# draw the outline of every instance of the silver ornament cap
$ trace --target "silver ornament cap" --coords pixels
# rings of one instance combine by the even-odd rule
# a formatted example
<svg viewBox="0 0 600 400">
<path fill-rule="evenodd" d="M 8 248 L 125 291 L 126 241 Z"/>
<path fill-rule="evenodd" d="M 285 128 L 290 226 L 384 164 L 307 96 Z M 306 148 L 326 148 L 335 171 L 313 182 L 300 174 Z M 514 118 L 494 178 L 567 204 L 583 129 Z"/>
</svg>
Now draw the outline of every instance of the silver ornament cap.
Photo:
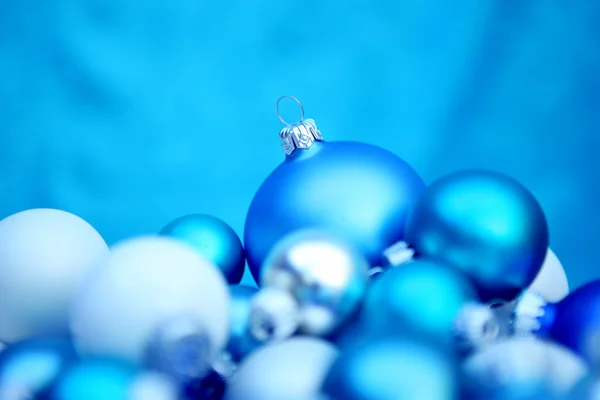
<svg viewBox="0 0 600 400">
<path fill-rule="evenodd" d="M 281 122 L 286 126 L 280 131 L 279 135 L 282 148 L 286 155 L 290 155 L 297 149 L 305 149 L 310 148 L 315 141 L 324 141 L 321 133 L 313 119 L 304 119 L 304 110 L 302 105 L 298 99 L 292 96 L 281 96 L 276 103 L 276 109 L 277 115 Z M 294 100 L 299 106 L 301 113 L 301 117 L 299 121 L 292 123 L 286 122 L 282 117 L 279 111 L 279 105 L 282 99 L 287 98 Z"/>
<path fill-rule="evenodd" d="M 487 305 L 476 303 L 469 303 L 464 306 L 455 322 L 454 331 L 455 337 L 459 345 L 464 349 L 471 351 L 476 351 L 490 345 L 498 340 L 501 335 L 501 327 L 493 311 Z"/>
</svg>

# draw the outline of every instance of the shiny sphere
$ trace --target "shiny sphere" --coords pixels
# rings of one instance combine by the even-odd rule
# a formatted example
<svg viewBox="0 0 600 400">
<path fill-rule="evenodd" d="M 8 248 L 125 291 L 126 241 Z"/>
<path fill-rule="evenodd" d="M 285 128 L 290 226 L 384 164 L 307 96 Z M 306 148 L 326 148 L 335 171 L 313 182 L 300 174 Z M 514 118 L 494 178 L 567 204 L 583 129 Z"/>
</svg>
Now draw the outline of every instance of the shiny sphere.
<svg viewBox="0 0 600 400">
<path fill-rule="evenodd" d="M 229 293 L 225 279 L 216 266 L 203 258 L 191 247 L 171 238 L 150 236 L 130 239 L 115 246 L 109 259 L 100 267 L 75 298 L 72 310 L 71 326 L 76 346 L 81 353 L 87 355 L 105 355 L 128 360 L 133 363 L 139 363 L 143 361 L 147 345 L 158 328 L 169 321 L 180 317 L 190 317 L 202 322 L 210 340 L 211 352 L 215 354 L 226 345 L 228 334 Z"/>
<path fill-rule="evenodd" d="M 225 276 L 229 284 L 236 284 L 241 281 L 245 266 L 245 256 L 241 241 L 233 229 L 223 221 L 213 216 L 202 214 L 193 214 L 176 219 L 162 229 L 159 234 L 182 240 L 191 245 L 205 258 L 217 266 Z"/>
<path fill-rule="evenodd" d="M 588 369 L 584 361 L 572 352 L 556 344 L 528 337 L 526 338 L 511 338 L 500 341 L 476 353 L 465 360 L 462 369 L 465 394 L 467 399 L 495 399 L 548 398 L 565 395 L 581 379 L 586 376 Z"/>
<path fill-rule="evenodd" d="M 88 223 L 79 217 L 64 211 L 52 209 L 32 209 L 14 214 L 0 221 L 0 339 L 6 343 L 12 343 L 36 336 L 62 334 L 68 332 L 68 322 L 69 306 L 73 296 L 83 279 L 97 264 L 108 256 L 109 252 L 108 246 L 98 232 Z"/>
<path fill-rule="evenodd" d="M 300 330 L 306 334 L 317 335 L 326 335 L 332 332 L 354 312 L 362 298 L 367 286 L 369 265 L 365 257 L 342 240 L 328 233 L 312 230 L 304 230 L 290 234 L 277 243 L 265 261 L 261 274 L 260 282 L 262 287 L 275 288 L 291 294 L 297 300 L 303 318 L 300 323 Z"/>
<path fill-rule="evenodd" d="M 110 359 L 93 358 L 83 360 L 69 368 L 53 386 L 44 400 L 143 400 L 178 400 L 178 389 L 167 379 L 161 375 L 143 372 L 129 364 Z"/>
<path fill-rule="evenodd" d="M 562 265 L 553 251 L 549 247 L 544 262 L 540 270 L 533 283 L 529 286 L 528 290 L 540 294 L 547 302 L 557 302 L 566 297 L 569 293 L 569 287 L 567 277 Z"/>
<path fill-rule="evenodd" d="M 298 336 L 281 342 L 267 345 L 258 349 L 247 357 L 240 365 L 237 371 L 230 380 L 225 396 L 225 400 L 306 400 L 319 393 L 320 388 L 327 373 L 338 353 L 335 347 L 322 339 L 303 337 Z"/>
<path fill-rule="evenodd" d="M 246 286 L 238 285 L 229 286 L 231 298 L 230 313 L 230 321 L 229 325 L 230 329 L 229 341 L 226 350 L 234 361 L 238 362 L 253 350 L 258 347 L 261 343 L 250 334 L 248 328 L 248 323 L 250 315 L 252 298 L 258 291 L 258 289 Z"/>
<path fill-rule="evenodd" d="M 545 259 L 549 238 L 547 221 L 539 204 L 530 192 L 515 180 L 498 173 L 482 170 L 470 170 L 451 174 L 440 179 L 429 186 L 409 216 L 406 229 L 406 241 L 416 252 L 417 257 L 433 258 L 458 268 L 469 275 L 475 283 L 482 301 L 501 300 L 510 301 L 533 282 Z"/>
<path fill-rule="evenodd" d="M 408 329 L 417 331 L 445 341 L 452 339 L 454 324 L 461 310 L 467 303 L 477 301 L 477 293 L 467 278 L 457 271 L 437 262 L 423 259 L 418 259 L 396 267 L 392 268 L 373 282 L 367 293 L 362 310 L 362 314 L 366 324 L 384 330 L 392 330 L 396 332 L 402 332 Z"/>
<path fill-rule="evenodd" d="M 254 278 L 258 283 L 261 268 L 267 255 L 275 244 L 293 231 L 309 228 L 324 229 L 344 238 L 366 256 L 372 266 L 381 265 L 383 252 L 386 248 L 403 239 L 406 216 L 425 187 L 423 180 L 408 164 L 389 151 L 368 144 L 352 142 L 314 142 L 310 148 L 298 150 L 286 157 L 285 161 L 274 170 L 257 191 L 248 211 L 245 224 L 244 241 L 249 266 Z"/>
<path fill-rule="evenodd" d="M 69 342 L 63 339 L 31 339 L 11 345 L 0 354 L 0 399 L 7 400 L 18 398 L 29 399 L 45 391 L 66 368 L 77 360 L 75 351 Z"/>
<path fill-rule="evenodd" d="M 452 400 L 457 399 L 456 368 L 454 359 L 444 352 L 418 340 L 398 336 L 385 338 L 377 337 L 362 341 L 342 351 L 332 366 L 324 383 L 323 390 L 329 400 L 387 400 L 391 399 Z"/>
</svg>

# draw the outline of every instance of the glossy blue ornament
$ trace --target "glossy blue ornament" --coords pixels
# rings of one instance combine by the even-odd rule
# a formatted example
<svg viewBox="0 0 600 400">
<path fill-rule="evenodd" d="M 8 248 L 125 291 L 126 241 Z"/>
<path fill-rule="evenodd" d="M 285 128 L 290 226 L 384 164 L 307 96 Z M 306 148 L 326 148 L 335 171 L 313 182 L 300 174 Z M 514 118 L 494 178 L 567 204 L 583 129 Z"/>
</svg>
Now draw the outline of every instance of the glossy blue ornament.
<svg viewBox="0 0 600 400">
<path fill-rule="evenodd" d="M 538 336 L 547 338 L 563 345 L 571 350 L 596 367 L 600 367 L 600 280 L 594 280 L 576 289 L 558 303 L 547 303 L 542 296 L 536 293 L 527 291 L 523 293 L 517 301 L 514 309 L 512 327 L 516 334 L 528 334 L 532 333 Z"/>
<path fill-rule="evenodd" d="M 464 306 L 468 303 L 478 301 L 477 294 L 469 280 L 461 273 L 438 262 L 424 259 L 417 259 L 397 267 L 392 268 L 372 283 L 365 297 L 362 312 L 362 316 L 366 324 L 376 329 L 398 332 L 404 332 L 408 330 L 420 332 L 438 340 L 446 342 L 453 339 L 454 324 Z"/>
<path fill-rule="evenodd" d="M 440 349 L 415 338 L 398 336 L 392 337 L 379 337 L 375 336 L 344 349 L 332 366 L 325 380 L 322 390 L 329 400 L 379 400 L 402 399 L 437 400 L 456 400 L 458 391 L 457 380 L 457 362 L 451 355 Z"/>
<path fill-rule="evenodd" d="M 226 349 L 233 361 L 238 362 L 242 360 L 245 356 L 260 345 L 261 343 L 252 336 L 249 331 L 248 325 L 251 308 L 251 302 L 258 289 L 241 285 L 229 285 L 231 297 L 230 306 L 230 332 L 229 341 Z"/>
<path fill-rule="evenodd" d="M 8 346 L 0 354 L 0 399 L 9 399 L 18 392 L 31 396 L 38 395 L 48 388 L 54 381 L 66 368 L 77 360 L 76 353 L 70 342 L 65 339 L 31 339 Z"/>
<path fill-rule="evenodd" d="M 461 270 L 471 277 L 483 301 L 500 300 L 511 301 L 535 279 L 545 259 L 549 240 L 548 225 L 541 207 L 532 194 L 518 182 L 502 174 L 484 170 L 469 170 L 450 174 L 431 184 L 425 191 L 408 218 L 405 239 L 416 252 L 416 257 L 436 259 Z"/>
<path fill-rule="evenodd" d="M 160 234 L 182 240 L 191 245 L 208 260 L 218 266 L 230 284 L 236 284 L 241 281 L 245 266 L 245 255 L 241 241 L 235 232 L 227 223 L 216 217 L 204 214 L 194 214 L 178 218 L 170 223 L 161 230 Z"/>
<path fill-rule="evenodd" d="M 372 266 L 381 264 L 383 250 L 404 238 L 405 221 L 409 211 L 425 187 L 423 180 L 408 164 L 389 151 L 369 144 L 354 142 L 324 142 L 314 120 L 302 119 L 297 123 L 289 125 L 280 132 L 281 144 L 288 157 L 266 179 L 255 194 L 247 214 L 244 233 L 244 241 L 249 266 L 254 279 L 258 282 L 263 261 L 275 243 L 293 231 L 313 228 L 327 230 L 349 242 L 366 256 Z"/>
<path fill-rule="evenodd" d="M 44 400 L 121 400 L 132 400 L 130 394 L 132 387 L 135 383 L 140 371 L 129 365 L 114 360 L 102 359 L 86 359 L 70 367 L 54 385 L 49 395 L 48 394 Z"/>
</svg>

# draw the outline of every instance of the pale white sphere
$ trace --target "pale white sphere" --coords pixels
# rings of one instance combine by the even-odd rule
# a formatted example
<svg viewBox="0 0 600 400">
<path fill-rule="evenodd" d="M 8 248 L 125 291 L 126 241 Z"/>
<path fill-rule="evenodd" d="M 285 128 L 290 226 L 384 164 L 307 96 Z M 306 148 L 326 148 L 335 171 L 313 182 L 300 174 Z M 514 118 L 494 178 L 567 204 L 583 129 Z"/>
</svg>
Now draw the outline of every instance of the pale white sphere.
<svg viewBox="0 0 600 400">
<path fill-rule="evenodd" d="M 178 386 L 166 376 L 164 375 L 152 372 L 144 372 L 135 379 L 129 390 L 129 400 L 179 400 Z"/>
<path fill-rule="evenodd" d="M 88 223 L 76 215 L 56 209 L 31 209 L 11 215 L 0 222 L 0 338 L 8 344 L 34 336 L 67 332 L 68 326 L 69 305 L 83 279 L 94 267 L 108 256 L 109 248 L 99 233 Z"/>
<path fill-rule="evenodd" d="M 561 263 L 553 251 L 549 247 L 545 259 L 545 260 L 534 282 L 530 285 L 529 290 L 538 293 L 548 302 L 557 302 L 561 300 L 569 294 L 569 289 L 567 277 L 563 267 Z"/>
<path fill-rule="evenodd" d="M 150 236 L 129 239 L 112 248 L 110 258 L 100 266 L 79 293 L 73 304 L 71 319 L 71 328 L 78 351 L 85 355 L 104 355 L 122 358 L 134 363 L 142 363 L 146 347 L 155 331 L 168 320 L 181 317 L 193 317 L 202 323 L 210 340 L 211 350 L 215 353 L 223 348 L 228 338 L 229 291 L 224 277 L 217 267 L 205 259 L 193 248 L 177 240 L 165 237 Z"/>
<path fill-rule="evenodd" d="M 564 395 L 589 372 L 587 365 L 582 359 L 568 349 L 553 343 L 536 339 L 532 337 L 516 337 L 500 341 L 481 350 L 468 358 L 463 365 L 463 371 L 469 382 L 492 389 L 501 397 L 502 393 L 506 394 L 518 387 L 526 387 L 532 384 L 545 384 L 555 395 Z"/>
<path fill-rule="evenodd" d="M 338 353 L 337 349 L 330 343 L 319 338 L 307 337 L 295 337 L 284 341 L 267 345 L 258 349 L 252 353 L 242 362 L 230 381 L 225 396 L 226 400 L 302 400 L 317 398 L 323 382 L 330 368 Z"/>
</svg>

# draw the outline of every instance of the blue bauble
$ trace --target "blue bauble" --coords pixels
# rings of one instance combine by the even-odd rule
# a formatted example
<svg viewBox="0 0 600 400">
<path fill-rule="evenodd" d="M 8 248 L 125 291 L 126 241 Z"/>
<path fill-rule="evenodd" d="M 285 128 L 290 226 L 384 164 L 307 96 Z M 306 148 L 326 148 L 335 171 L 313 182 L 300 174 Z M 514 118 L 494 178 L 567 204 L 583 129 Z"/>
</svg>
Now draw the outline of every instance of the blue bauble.
<svg viewBox="0 0 600 400">
<path fill-rule="evenodd" d="M 379 400 L 402 399 L 437 400 L 456 400 L 458 391 L 456 360 L 446 352 L 414 338 L 397 336 L 393 337 L 372 337 L 368 340 L 358 342 L 353 346 L 347 346 L 333 364 L 325 381 L 322 390 L 329 400 Z"/>
<path fill-rule="evenodd" d="M 222 376 L 213 370 L 212 369 L 206 377 L 194 380 L 188 383 L 183 386 L 183 400 L 219 400 L 223 398 L 226 388 L 226 383 Z"/>
<path fill-rule="evenodd" d="M 254 197 L 247 214 L 244 235 L 244 241 L 249 266 L 254 279 L 258 282 L 263 261 L 275 243 L 293 231 L 314 228 L 328 231 L 344 239 L 364 254 L 372 266 L 382 263 L 382 252 L 394 243 L 403 239 L 405 223 L 408 213 L 425 187 L 423 180 L 408 164 L 389 151 L 369 144 L 354 142 L 323 142 L 313 120 L 305 120 L 286 128 L 280 133 L 284 149 L 289 153 L 284 162 L 277 167 L 263 183 Z M 288 152 L 289 136 L 294 137 L 295 150 Z M 309 139 L 306 132 L 312 133 Z"/>
<path fill-rule="evenodd" d="M 401 332 L 409 330 L 416 331 L 429 336 L 434 339 L 446 342 L 451 341 L 455 322 L 461 310 L 467 303 L 478 301 L 477 294 L 469 280 L 461 273 L 438 262 L 422 259 L 418 259 L 391 269 L 374 281 L 368 291 L 363 305 L 362 316 L 366 324 L 374 328 L 388 331 Z"/>
<path fill-rule="evenodd" d="M 230 284 L 236 284 L 241 281 L 245 266 L 245 255 L 241 241 L 233 229 L 225 222 L 215 217 L 204 214 L 193 214 L 176 219 L 162 229 L 159 234 L 179 239 L 191 245 L 206 259 L 218 266 Z"/>
<path fill-rule="evenodd" d="M 258 289 L 241 285 L 229 285 L 231 297 L 230 306 L 230 330 L 229 341 L 226 349 L 233 361 L 238 362 L 242 360 L 245 356 L 260 345 L 261 343 L 250 334 L 248 328 L 248 324 L 251 308 L 251 302 L 253 297 L 258 291 Z"/>
<path fill-rule="evenodd" d="M 517 300 L 513 318 L 513 328 L 517 334 L 522 333 L 528 334 L 532 333 L 540 337 L 546 337 L 563 345 L 579 355 L 595 367 L 600 367 L 600 280 L 594 280 L 576 289 L 558 303 L 548 303 L 538 294 L 527 291 Z"/>
<path fill-rule="evenodd" d="M 140 373 L 140 371 L 129 365 L 117 361 L 105 359 L 86 359 L 72 366 L 61 377 L 53 386 L 48 395 L 43 400 L 131 400 L 130 392 Z"/>
<path fill-rule="evenodd" d="M 22 398 L 29 398 L 44 392 L 66 368 L 77 360 L 76 353 L 70 342 L 62 339 L 31 339 L 8 346 L 0 355 L 0 399 L 14 398 L 16 391 L 29 395 Z"/>
<path fill-rule="evenodd" d="M 498 173 L 482 170 L 470 170 L 451 174 L 436 181 L 428 187 L 409 216 L 406 229 L 406 242 L 416 251 L 416 256 L 436 259 L 461 270 L 471 277 L 483 301 L 500 300 L 510 301 L 533 282 L 545 259 L 549 240 L 548 225 L 540 205 L 529 191 L 513 179 Z"/>
</svg>

